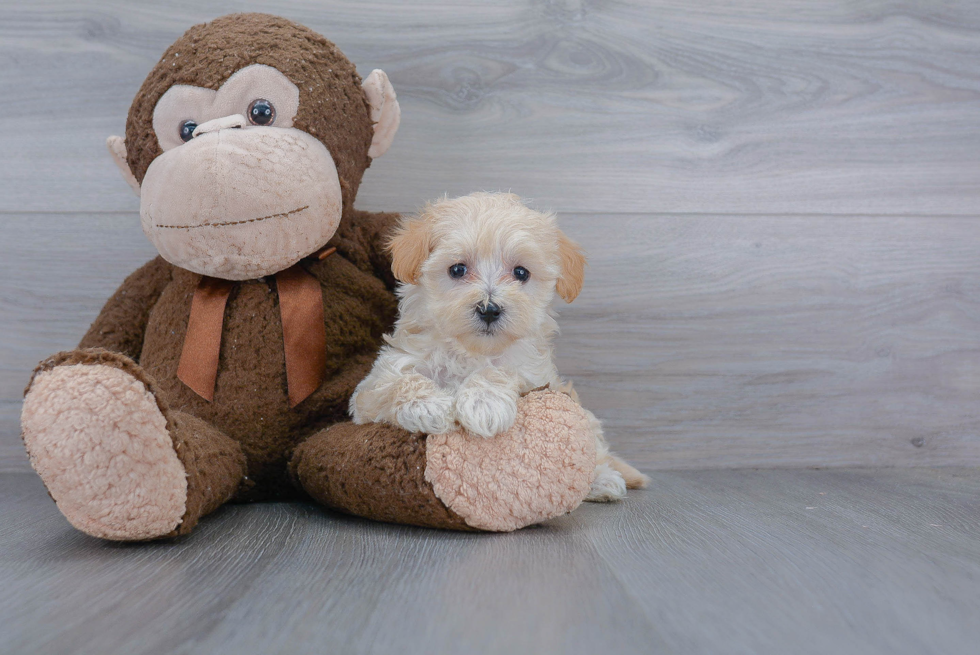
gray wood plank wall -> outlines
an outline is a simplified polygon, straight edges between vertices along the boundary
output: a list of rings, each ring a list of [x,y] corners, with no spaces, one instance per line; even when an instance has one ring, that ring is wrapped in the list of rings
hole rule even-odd
[[[310,26],[338,43],[363,73],[377,66],[389,72],[403,108],[403,125],[390,152],[369,170],[358,201],[361,208],[410,211],[435,195],[508,188],[560,214],[568,232],[588,246],[592,263],[583,296],[563,311],[560,364],[607,426],[613,445],[646,468],[980,464],[980,59],[980,3],[919,0],[676,2],[399,2],[111,2],[74,2],[0,2],[0,225],[0,471],[27,468],[18,437],[19,396],[36,360],[74,345],[113,287],[153,252],[138,228],[137,203],[104,152],[105,136],[122,133],[129,102],[160,53],[190,25],[234,10],[274,11]]]

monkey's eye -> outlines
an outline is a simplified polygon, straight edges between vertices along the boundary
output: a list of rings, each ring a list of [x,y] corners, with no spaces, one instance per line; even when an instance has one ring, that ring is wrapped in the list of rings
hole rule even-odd
[[[193,133],[198,125],[195,120],[185,120],[180,125],[179,129],[180,137],[183,142],[187,142],[193,138]]]
[[[526,282],[529,278],[530,274],[528,270],[522,266],[518,266],[513,269],[513,274],[516,279],[521,282]]]
[[[256,99],[248,106],[248,119],[253,125],[266,126],[273,124],[276,114],[274,107],[267,99]]]
[[[467,269],[466,265],[462,263],[457,263],[450,266],[448,270],[449,276],[454,279],[459,279],[466,275]]]

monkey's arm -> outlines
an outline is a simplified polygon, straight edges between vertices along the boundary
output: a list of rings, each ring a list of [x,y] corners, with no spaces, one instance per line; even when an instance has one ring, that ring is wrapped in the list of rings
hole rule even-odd
[[[125,355],[138,362],[142,349],[144,336],[151,310],[171,280],[173,266],[158,256],[138,269],[127,278],[107,302],[79,344],[79,348],[102,348]]]
[[[347,226],[331,241],[345,257],[360,268],[383,280],[388,290],[394,290],[397,283],[391,270],[391,258],[386,248],[388,238],[400,218],[398,213],[376,213],[353,210]]]

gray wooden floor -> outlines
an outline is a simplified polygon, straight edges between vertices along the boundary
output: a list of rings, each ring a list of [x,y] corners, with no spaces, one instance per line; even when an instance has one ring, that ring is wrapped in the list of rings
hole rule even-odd
[[[651,490],[633,493],[622,505],[589,505],[546,525],[507,535],[464,535],[380,524],[334,515],[307,504],[271,504],[226,507],[180,542],[117,546],[82,535],[63,521],[36,478],[27,474],[0,475],[0,652],[22,654],[267,653],[657,653],[836,654],[971,654],[980,642],[980,472],[961,470],[768,470],[657,472]]]

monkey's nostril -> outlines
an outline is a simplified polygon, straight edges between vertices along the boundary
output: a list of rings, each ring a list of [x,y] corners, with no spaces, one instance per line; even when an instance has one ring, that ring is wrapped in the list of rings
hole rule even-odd
[[[491,301],[485,304],[477,305],[476,312],[480,319],[485,322],[488,326],[498,320],[502,312],[502,310],[499,305]]]

